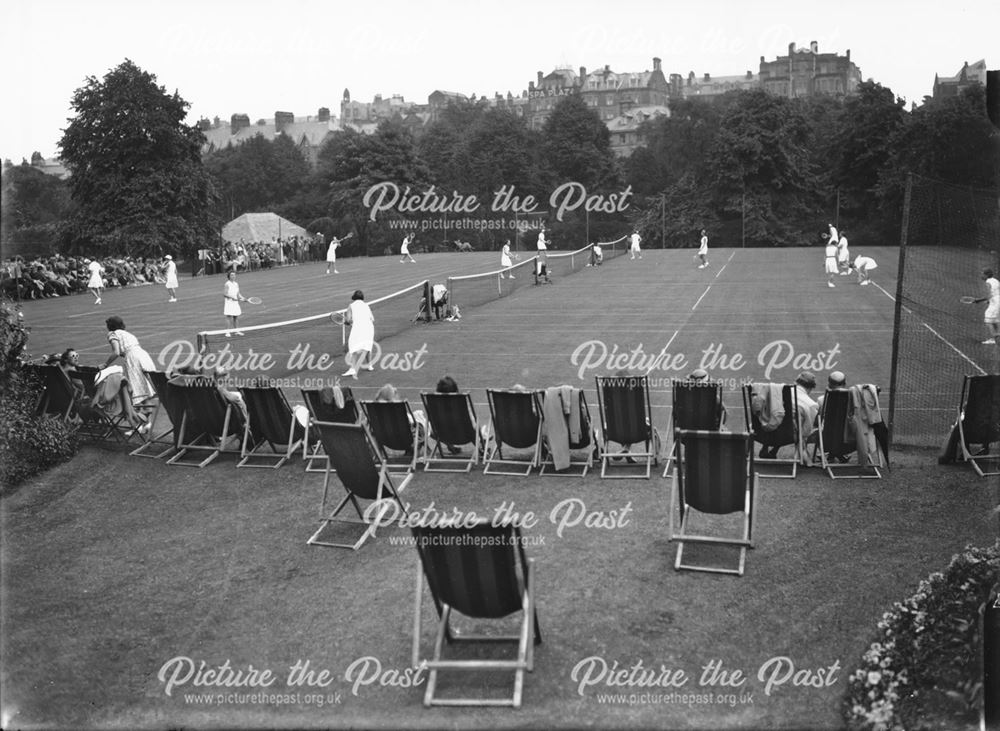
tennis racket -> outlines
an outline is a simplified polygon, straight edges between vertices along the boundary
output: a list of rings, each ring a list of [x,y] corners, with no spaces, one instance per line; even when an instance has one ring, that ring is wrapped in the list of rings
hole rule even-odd
[[[976,298],[971,296],[962,296],[959,301],[963,304],[972,304],[976,302]]]
[[[259,297],[254,296],[254,297],[245,298],[247,303],[253,305],[261,305],[263,300]]]
[[[346,311],[335,311],[330,314],[331,320],[335,325],[342,326],[346,323]]]

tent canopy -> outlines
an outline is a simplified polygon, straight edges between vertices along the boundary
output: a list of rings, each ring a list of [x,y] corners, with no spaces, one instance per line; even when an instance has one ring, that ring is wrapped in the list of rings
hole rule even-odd
[[[297,236],[301,238],[311,238],[311,234],[304,228],[271,212],[265,213],[250,213],[244,214],[226,224],[222,230],[222,238],[227,242],[237,242],[242,238],[245,243],[258,242],[270,243],[276,238],[287,239]]]

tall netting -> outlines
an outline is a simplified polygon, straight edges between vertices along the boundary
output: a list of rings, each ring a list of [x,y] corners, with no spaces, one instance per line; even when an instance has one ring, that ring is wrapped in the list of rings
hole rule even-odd
[[[342,357],[346,349],[348,326],[337,321],[346,310],[337,310],[308,317],[256,326],[240,327],[238,331],[226,329],[199,332],[197,338],[198,350],[207,365],[217,366],[236,372],[251,372],[256,376],[280,378],[304,372],[332,374],[344,365]],[[429,290],[429,282],[421,281],[405,289],[367,301],[375,318],[377,339],[381,339],[404,331],[416,321],[429,319],[429,309],[421,305]]]
[[[962,296],[984,297],[985,287],[981,272],[988,267],[1000,274],[1000,192],[953,185],[912,175],[908,181],[903,215],[893,341],[892,377],[889,416],[893,442],[923,446],[940,445],[956,415],[964,376],[1000,372],[1000,347],[984,343],[988,334],[982,319],[986,304],[962,304]]]

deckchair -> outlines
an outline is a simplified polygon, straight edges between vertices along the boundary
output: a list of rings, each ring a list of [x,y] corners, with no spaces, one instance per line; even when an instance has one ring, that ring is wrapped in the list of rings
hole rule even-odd
[[[541,462],[543,420],[538,393],[533,391],[487,389],[486,393],[491,415],[491,421],[485,441],[484,474],[528,475]],[[530,456],[518,458],[511,454],[511,450],[530,450]],[[509,453],[503,454],[505,446]]]
[[[795,385],[760,383],[745,385],[742,392],[745,420],[753,436],[754,441],[771,450],[791,445],[794,449],[793,458],[757,457],[757,464],[790,467],[790,473],[768,473],[766,477],[783,478],[796,478],[797,468],[802,459],[802,446],[800,440],[797,391]],[[767,392],[774,393],[780,385],[782,408],[784,413],[780,422],[772,429],[765,428],[765,424],[761,420],[761,413],[754,409],[755,390],[758,396]]]
[[[48,415],[57,417],[62,421],[70,421],[75,414],[75,394],[72,384],[66,374],[56,365],[26,365],[27,372],[43,387],[36,408],[37,415]]]
[[[452,472],[470,472],[473,466],[477,465],[481,448],[481,436],[471,395],[467,393],[434,393],[421,393],[428,424],[429,434],[424,443],[423,461],[425,471]],[[463,454],[459,448],[472,444],[471,454]],[[433,437],[434,447],[429,447]]]
[[[227,441],[233,438],[238,439],[244,430],[244,421],[239,409],[222,397],[214,383],[205,383],[209,378],[200,375],[171,379],[167,385],[168,400],[176,404],[180,414],[180,425],[175,431],[177,452],[167,460],[167,464],[202,468],[224,452],[239,452],[234,449],[226,449]],[[189,453],[195,453],[195,462],[185,458]],[[204,459],[197,461],[198,453],[206,453]]]
[[[863,460],[859,457],[858,462],[854,463],[849,462],[850,456],[858,452],[851,391],[847,389],[828,389],[825,394],[819,411],[812,456],[813,463],[818,462],[832,479],[859,478],[882,478],[878,467],[882,462],[875,443],[875,454],[869,455]]]
[[[722,412],[721,407],[722,383],[713,381],[674,381],[672,389],[672,425],[670,431],[671,443],[667,450],[667,458],[663,477],[670,475],[672,462],[677,456],[677,444],[673,436],[677,429],[713,431],[717,431],[721,428]]]
[[[421,430],[407,401],[363,401],[361,407],[372,436],[383,452],[386,461],[392,471],[407,473],[415,469],[421,449]]]
[[[482,521],[472,526],[454,527],[416,527],[412,529],[419,558],[417,568],[412,653],[413,667],[424,667],[429,670],[423,705],[474,706],[521,706],[524,672],[533,670],[534,646],[541,643],[535,600],[535,573],[533,559],[526,558],[520,529],[512,524],[495,525]],[[514,671],[514,685],[511,697],[442,697],[437,694],[440,671],[502,671]],[[445,643],[462,643],[517,642],[517,659],[444,659],[443,652]],[[521,612],[517,635],[458,634],[451,627],[452,613],[474,620],[501,620]],[[421,658],[422,612],[424,578],[428,586],[438,614],[438,619],[433,651],[429,659]]]
[[[958,416],[959,442],[962,460],[969,462],[980,477],[1000,475],[1000,455],[986,453],[991,447],[995,449],[1000,441],[1000,375],[985,375],[981,376],[964,376]],[[981,450],[975,454],[969,446],[980,445]]]
[[[545,412],[550,398],[557,398],[559,418],[563,423],[558,432],[567,432],[567,445],[570,452],[568,466],[560,470],[555,470],[555,457],[552,446],[555,430],[549,430],[554,421],[549,418],[544,419],[546,427],[544,436],[546,447],[546,456],[541,466],[540,474],[544,474],[547,468],[551,468],[550,474],[557,476],[573,476],[584,477],[593,465],[593,457],[597,442],[597,439],[588,405],[582,389],[574,388],[572,398],[577,399],[579,415],[576,430],[570,430],[570,421],[573,417],[571,404],[571,414],[565,414],[564,392],[559,387],[542,392],[541,406]],[[573,431],[578,432],[578,438],[573,438]],[[547,414],[554,413],[550,409]]]
[[[747,548],[752,548],[752,529],[756,505],[757,477],[754,467],[753,440],[750,434],[713,431],[677,430],[675,437],[684,453],[683,459],[675,460],[669,509],[669,532],[671,541],[678,541],[675,570],[685,569],[743,575]],[[685,543],[739,546],[740,551],[738,569],[701,564],[685,563],[683,557]],[[725,515],[743,512],[741,535],[729,538],[713,528],[711,533],[690,533],[690,523],[696,512],[698,523],[714,523],[707,515]],[[680,516],[679,530],[675,531],[675,505]]]
[[[615,475],[608,474],[608,467],[612,467],[612,460],[621,459],[633,462],[638,458],[645,462],[645,478],[650,479],[653,464],[658,464],[660,441],[659,433],[652,423],[652,415],[649,395],[648,376],[595,376],[601,420],[600,441],[601,477],[611,479],[635,478],[641,475],[631,471]],[[611,444],[618,444],[624,451],[612,449]],[[634,446],[643,444],[643,451],[635,451]]]
[[[306,542],[310,545],[349,548],[356,551],[370,537],[374,537],[379,523],[389,510],[399,509],[398,516],[406,516],[407,511],[399,496],[412,478],[412,473],[407,474],[397,489],[379,450],[365,425],[315,421],[312,425],[317,432],[328,457],[324,478],[320,514],[320,526]],[[321,535],[331,522],[362,524],[368,526],[354,544],[321,540]],[[335,471],[347,494],[331,513],[327,509],[330,475]],[[337,517],[349,502],[358,514],[358,520]],[[373,501],[364,513],[357,500]],[[387,502],[395,502],[395,508]]]
[[[179,424],[183,413],[170,402],[167,392],[168,377],[166,373],[159,371],[148,371],[146,374],[154,388],[156,394],[155,401],[155,407],[147,417],[149,423],[155,428],[156,422],[163,412],[171,425],[166,430],[151,437],[129,454],[132,456],[138,456],[159,459],[168,455],[175,450],[175,423]],[[150,451],[159,448],[156,452]]]
[[[241,387],[241,391],[247,406],[249,420],[245,425],[241,449],[241,458],[236,467],[253,467],[278,468],[289,460],[302,442],[302,438],[296,435],[303,429],[295,417],[282,389],[271,385]],[[270,448],[270,453],[258,451],[266,446]]]
[[[317,431],[311,427],[312,422],[320,421],[338,423],[356,423],[360,420],[358,408],[350,387],[339,387],[343,397],[343,407],[338,407],[332,396],[332,389],[300,389],[310,416],[310,425],[303,443],[303,458],[306,462],[306,472],[325,472],[326,455],[322,453],[322,445]],[[317,468],[313,463],[319,461],[325,465]]]

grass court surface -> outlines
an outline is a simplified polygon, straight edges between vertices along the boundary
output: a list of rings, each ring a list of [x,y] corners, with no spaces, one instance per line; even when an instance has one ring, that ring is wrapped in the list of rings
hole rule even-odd
[[[673,572],[674,546],[666,539],[669,480],[618,480],[417,474],[401,497],[415,510],[460,511],[490,518],[502,505],[538,517],[525,550],[536,560],[538,608],[542,635],[520,710],[422,709],[423,690],[390,683],[409,663],[415,552],[398,541],[410,532],[388,527],[358,552],[305,546],[317,520],[322,476],[304,473],[299,462],[275,470],[236,470],[229,455],[198,471],[130,457],[113,447],[88,446],[72,461],[30,482],[3,500],[3,727],[161,727],[670,728],[839,728],[842,693],[881,616],[966,544],[992,541],[992,487],[966,468],[937,466],[932,450],[894,452],[892,472],[882,481],[831,481],[818,470],[803,470],[797,480],[761,480],[755,539],[744,578]],[[710,268],[697,270],[690,251],[647,251],[640,262],[624,257],[463,313],[462,321],[419,324],[381,343],[385,353],[426,352],[421,369],[366,372],[348,382],[362,400],[390,381],[413,403],[446,372],[473,394],[480,420],[488,417],[484,387],[582,385],[597,419],[593,376],[614,372],[604,362],[581,373],[580,348],[657,355],[685,358],[684,368],[652,370],[654,422],[662,433],[669,422],[669,380],[700,366],[705,349],[731,359],[707,368],[715,378],[788,380],[807,367],[822,381],[832,367],[846,372],[850,381],[888,384],[895,249],[860,249],[880,262],[871,287],[858,287],[850,276],[827,288],[820,250],[712,250]],[[77,346],[86,364],[106,357],[104,317],[118,313],[153,356],[167,343],[221,323],[221,277],[181,281],[180,302],[168,306],[162,286],[108,292],[100,308],[86,295],[25,304],[33,354]],[[265,298],[260,309],[244,308],[246,324],[342,307],[358,286],[372,299],[422,278],[443,282],[446,274],[491,268],[496,255],[419,256],[416,266],[390,258],[338,262],[341,274],[326,276],[324,263],[240,276],[243,293]],[[249,699],[255,690],[182,686],[167,697],[157,672],[176,656],[237,669],[269,668],[276,678],[267,701]],[[598,657],[610,667],[683,670],[690,680],[681,688],[580,685],[577,666]],[[332,675],[320,707],[315,688],[288,686],[288,667],[305,660]],[[570,499],[592,512],[621,517],[615,528],[558,527]],[[822,686],[765,686],[771,658],[784,658]],[[738,689],[702,684],[702,668],[714,660],[748,678]],[[743,426],[739,393],[727,384],[725,398],[733,430]],[[505,682],[486,673],[486,685]]]

